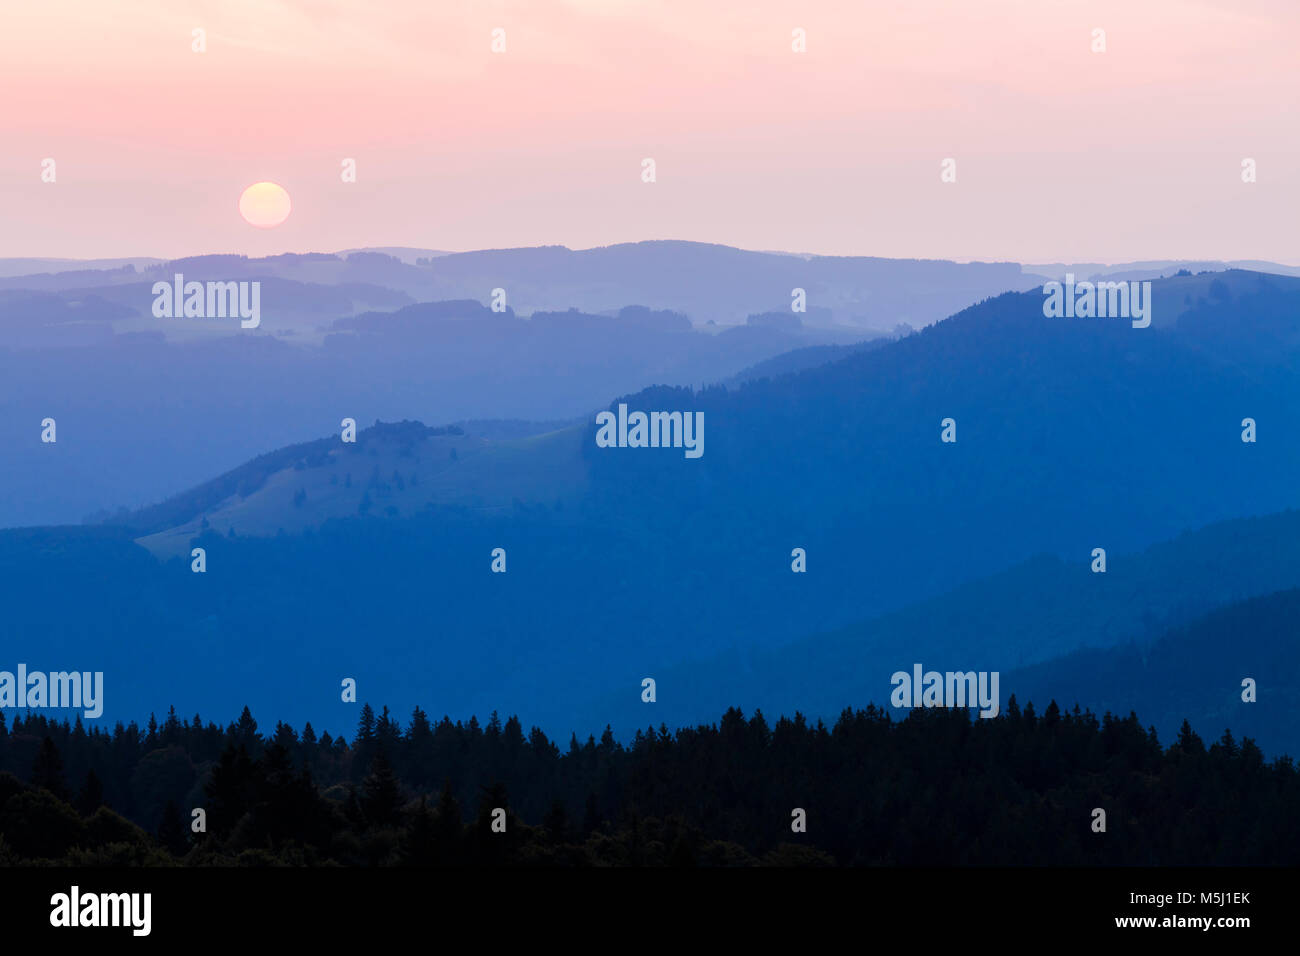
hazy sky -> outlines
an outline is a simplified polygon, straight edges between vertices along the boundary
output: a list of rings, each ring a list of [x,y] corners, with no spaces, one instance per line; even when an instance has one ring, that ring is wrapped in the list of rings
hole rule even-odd
[[[403,245],[452,250],[559,243],[577,248],[651,238],[677,238],[801,252],[1031,261],[1161,258],[1261,258],[1300,264],[1300,0],[783,0],[210,0],[4,0],[0,7],[0,256],[90,257],[324,251],[367,245]],[[275,230],[257,230],[238,216],[239,193],[258,180],[278,181],[292,195],[293,215]],[[956,159],[956,183],[940,182],[941,160]],[[341,161],[356,159],[357,182],[341,182]],[[1242,183],[1244,158],[1256,160],[1258,182]],[[642,183],[641,162],[655,159],[657,182]],[[807,53],[791,50],[793,29],[806,30]],[[493,28],[505,30],[506,52],[491,52]],[[40,181],[45,158],[55,159],[56,182]],[[1092,53],[1094,28],[1105,30],[1106,53]],[[192,52],[194,29],[206,30],[206,53]]]

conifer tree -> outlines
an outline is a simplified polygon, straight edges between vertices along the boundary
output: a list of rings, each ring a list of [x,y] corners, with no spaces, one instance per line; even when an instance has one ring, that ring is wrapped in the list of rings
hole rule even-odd
[[[63,777],[63,766],[61,756],[51,737],[46,735],[35,759],[32,770],[32,783],[37,787],[47,790],[55,796],[61,798],[67,795]]]
[[[387,826],[397,824],[402,804],[401,786],[389,760],[386,747],[380,746],[375,753],[370,772],[363,782],[362,807],[369,821],[378,826]]]

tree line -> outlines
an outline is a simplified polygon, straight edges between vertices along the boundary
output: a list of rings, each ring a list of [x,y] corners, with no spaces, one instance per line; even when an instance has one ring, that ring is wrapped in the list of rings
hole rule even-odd
[[[963,710],[916,710],[902,720],[875,706],[844,710],[835,723],[728,710],[717,723],[677,729],[649,727],[622,743],[609,730],[562,748],[535,727],[526,734],[518,718],[435,722],[418,706],[406,723],[364,704],[353,739],[280,723],[264,734],[248,709],[226,727],[169,712],[164,720],[104,729],[30,713],[0,719],[0,864],[135,865],[549,865],[1096,865],[1293,864],[1300,852],[1300,779],[1289,756],[1267,762],[1253,741],[1225,734],[1208,746],[1187,724],[1167,747],[1131,713],[1127,718],[1017,704],[1014,697],[999,718],[977,720]],[[1097,830],[1097,809],[1105,811],[1105,831]]]

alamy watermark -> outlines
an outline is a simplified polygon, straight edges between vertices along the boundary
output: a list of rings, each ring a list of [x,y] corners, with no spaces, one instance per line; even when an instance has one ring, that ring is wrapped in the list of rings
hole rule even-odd
[[[160,281],[153,284],[152,291],[154,298],[152,313],[156,318],[216,318],[241,317],[241,327],[247,329],[260,327],[260,281],[229,281],[185,282],[183,274],[177,273],[171,283]]]
[[[978,706],[980,718],[993,718],[999,714],[999,672],[924,672],[921,663],[915,663],[911,673],[899,671],[890,676],[894,689],[890,698],[893,706],[901,708],[927,707],[970,708]]]
[[[50,925],[57,928],[100,927],[129,927],[135,937],[149,936],[151,931],[151,892],[114,893],[83,893],[78,885],[72,885],[67,893],[57,893],[51,896]]]
[[[619,403],[617,414],[607,411],[598,412],[595,422],[599,426],[596,437],[597,447],[640,448],[683,448],[686,459],[701,458],[704,452],[704,412],[629,412],[626,403]]]
[[[101,717],[103,710],[103,672],[29,672],[25,663],[18,663],[16,672],[0,671],[0,709],[82,709],[84,718],[91,719]]]
[[[1092,282],[1086,280],[1076,283],[1074,273],[1066,273],[1065,283],[1053,281],[1044,284],[1043,292],[1046,297],[1043,306],[1043,316],[1051,318],[1095,317],[1102,318],[1108,317],[1131,318],[1133,328],[1146,328],[1151,324],[1151,281],[1106,281]]]

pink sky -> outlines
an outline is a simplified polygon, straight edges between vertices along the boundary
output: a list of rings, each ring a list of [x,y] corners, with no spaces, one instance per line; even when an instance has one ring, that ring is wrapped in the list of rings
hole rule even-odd
[[[1300,265],[1300,3],[1295,0],[902,0],[521,0],[129,0],[10,0],[0,13],[0,256],[98,257],[327,251],[372,244],[455,250],[558,243],[578,248],[653,237],[817,253],[1025,261],[1256,257]],[[241,221],[236,206],[243,187],[267,178],[288,188],[294,212],[283,226],[262,232]],[[940,161],[957,160],[957,183],[940,183]],[[642,158],[656,159],[658,182],[641,183]],[[57,162],[57,183],[41,183],[41,160]],[[357,161],[356,184],[339,179],[345,156]],[[1258,183],[1240,181],[1245,157],[1258,163]],[[807,54],[790,51],[795,27],[807,31]],[[1107,53],[1091,53],[1092,29],[1105,29]],[[491,30],[506,30],[506,53],[491,53]],[[193,29],[206,29],[207,53],[191,52]]]

